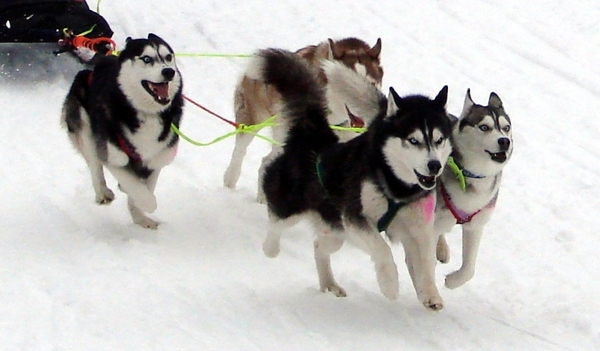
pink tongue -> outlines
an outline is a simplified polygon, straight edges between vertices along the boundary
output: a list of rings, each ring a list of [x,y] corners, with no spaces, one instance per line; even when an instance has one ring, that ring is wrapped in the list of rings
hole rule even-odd
[[[151,83],[152,88],[155,93],[159,98],[164,99],[168,99],[168,83]]]

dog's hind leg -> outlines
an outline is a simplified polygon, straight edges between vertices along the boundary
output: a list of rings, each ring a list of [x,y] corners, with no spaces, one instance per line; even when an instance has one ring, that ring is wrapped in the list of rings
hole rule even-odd
[[[299,216],[294,216],[283,219],[277,218],[274,214],[269,213],[269,222],[267,232],[267,236],[263,243],[263,251],[266,256],[272,258],[277,257],[280,251],[280,241],[281,233],[286,229],[296,224],[300,221],[301,217]]]
[[[235,145],[232,154],[230,162],[224,174],[223,183],[226,188],[234,189],[239,179],[241,173],[242,163],[247,151],[248,146],[252,141],[254,137],[252,134],[246,133],[237,133],[235,139]]]
[[[445,286],[450,289],[458,288],[471,279],[474,275],[478,250],[483,232],[483,227],[469,228],[465,225],[463,225],[462,241],[462,264],[460,269],[446,276],[445,282]]]
[[[82,155],[87,165],[90,172],[93,187],[95,194],[95,201],[99,204],[109,204],[114,200],[115,196],[112,190],[107,187],[102,164],[98,158],[95,147],[93,144],[91,135],[88,137],[82,137],[81,133],[86,133],[86,129],[84,129],[77,133],[69,133],[69,136],[73,144]]]
[[[266,167],[282,152],[282,148],[274,144],[271,151],[269,154],[262,158],[261,164],[259,168],[258,175],[257,199],[257,203],[266,204],[267,202],[266,197],[264,193],[263,186],[263,180]]]
[[[370,255],[375,267],[377,279],[380,289],[384,296],[391,300],[395,300],[398,296],[399,292],[399,287],[397,267],[394,261],[390,247],[383,238],[377,231],[366,231],[354,229],[349,231],[350,238],[355,245]]]
[[[322,292],[332,291],[337,297],[345,297],[346,293],[344,289],[338,285],[334,277],[331,267],[331,261],[330,256],[341,248],[344,242],[340,234],[337,233],[328,228],[328,229],[318,231],[317,236],[314,242],[314,254],[319,280],[320,288]]]

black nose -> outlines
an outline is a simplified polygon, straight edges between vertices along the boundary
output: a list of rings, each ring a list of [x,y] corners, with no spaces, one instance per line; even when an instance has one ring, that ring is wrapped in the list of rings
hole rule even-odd
[[[509,149],[510,145],[510,139],[506,138],[499,138],[498,141],[499,146],[502,151],[506,151]]]
[[[441,168],[441,165],[439,161],[437,160],[432,160],[428,162],[427,166],[429,170],[432,174],[438,174]]]
[[[175,74],[175,70],[171,68],[164,68],[161,73],[167,80],[172,80]]]

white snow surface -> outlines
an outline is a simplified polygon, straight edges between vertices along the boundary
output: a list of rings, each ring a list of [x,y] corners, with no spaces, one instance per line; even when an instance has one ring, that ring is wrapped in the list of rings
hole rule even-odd
[[[134,226],[126,209],[126,198],[108,173],[106,178],[118,197],[109,207],[96,205],[87,168],[59,125],[61,105],[79,65],[68,55],[52,57],[52,46],[0,45],[0,151],[2,207],[0,213],[0,350],[600,350],[600,211],[600,137],[600,32],[598,28],[600,8],[595,0],[485,1],[385,0],[370,2],[325,0],[229,1],[203,0],[191,1],[103,0],[99,10],[115,31],[114,38],[121,49],[127,37],[146,37],[150,31],[166,39],[177,53],[251,54],[259,48],[278,47],[293,50],[331,38],[358,37],[372,44],[380,37],[383,43],[384,91],[392,86],[401,94],[418,93],[434,96],[444,84],[450,86],[448,112],[459,114],[467,87],[476,102],[485,104],[491,91],[499,94],[513,123],[515,152],[505,171],[496,211],[485,229],[474,279],[454,291],[443,287],[444,276],[459,267],[461,244],[458,226],[448,236],[452,254],[451,263],[437,266],[436,279],[446,306],[440,313],[429,312],[418,302],[405,266],[402,246],[392,246],[401,279],[399,300],[389,301],[379,292],[372,263],[365,253],[346,244],[333,258],[333,270],[349,296],[341,298],[319,291],[309,225],[301,224],[284,233],[280,257],[268,260],[261,251],[267,223],[266,208],[255,201],[258,165],[270,146],[257,138],[251,146],[236,191],[224,188],[221,181],[234,144],[233,137],[209,147],[197,147],[182,141],[176,160],[161,173],[156,192],[159,209],[151,216],[162,223],[157,231]],[[233,119],[233,88],[248,59],[181,56],[177,59],[185,84],[183,93],[211,109]],[[187,103],[181,130],[197,140],[208,141],[233,130],[231,126]]]

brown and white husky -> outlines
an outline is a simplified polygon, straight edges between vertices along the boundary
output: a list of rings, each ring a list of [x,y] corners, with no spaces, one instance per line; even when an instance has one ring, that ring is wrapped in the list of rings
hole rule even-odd
[[[340,125],[361,127],[365,124],[360,118],[356,118],[347,108],[347,104],[335,92],[328,88],[326,77],[321,67],[322,60],[338,61],[360,73],[364,74],[376,87],[381,87],[383,75],[383,69],[380,62],[380,56],[382,44],[380,37],[372,47],[362,40],[355,38],[346,38],[336,41],[329,39],[317,45],[311,45],[300,49],[294,53],[306,60],[318,76],[319,81],[326,90],[329,112],[328,120],[331,125]],[[262,123],[279,112],[279,104],[281,97],[275,87],[262,81],[253,79],[248,76],[248,72],[244,72],[235,90],[234,103],[236,122],[251,125]],[[229,165],[224,175],[224,186],[234,189],[240,176],[242,163],[248,147],[255,136],[248,133],[240,133],[236,135],[235,145]],[[261,203],[265,202],[261,184],[262,175],[265,167],[281,150],[281,146],[273,145],[270,153],[262,159],[259,174],[257,201]],[[277,126],[272,128],[273,139],[279,142],[284,140],[288,129],[283,120],[276,119]],[[338,136],[342,142],[354,137],[357,133],[349,132],[339,132]]]

